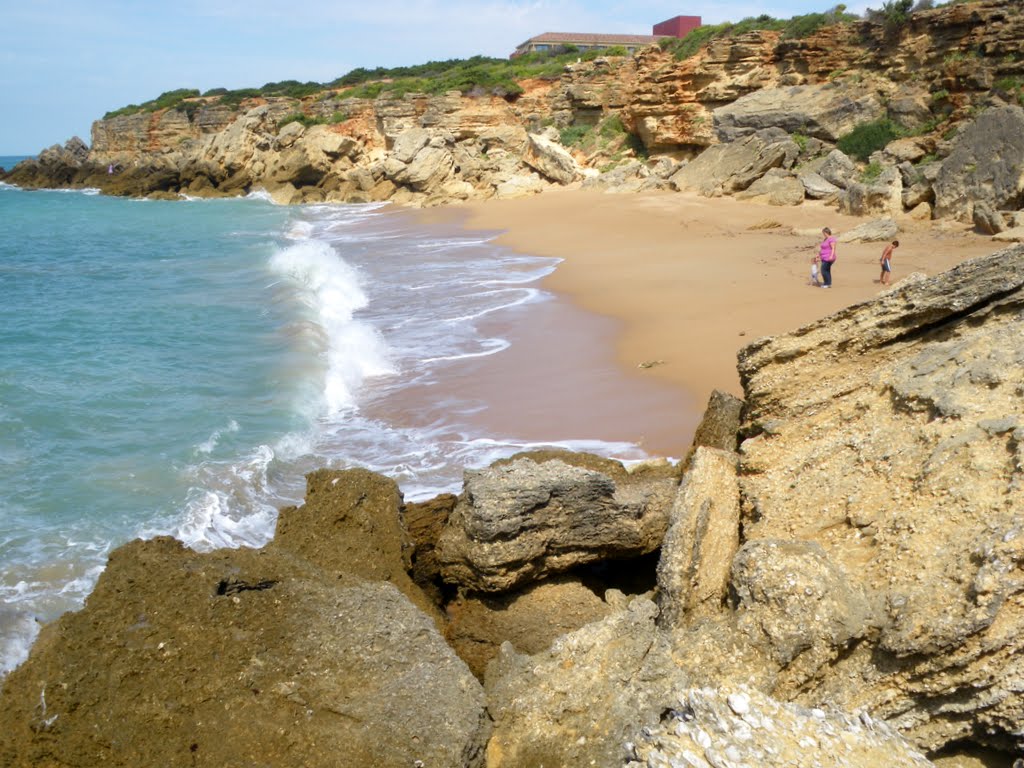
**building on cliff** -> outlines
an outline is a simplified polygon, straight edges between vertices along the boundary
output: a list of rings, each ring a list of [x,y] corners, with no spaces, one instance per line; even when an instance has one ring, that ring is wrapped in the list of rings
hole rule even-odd
[[[621,46],[631,53],[641,47],[654,44],[664,37],[684,37],[691,31],[701,26],[701,16],[676,16],[671,19],[655,24],[650,35],[607,34],[599,33],[571,33],[547,32],[530,38],[518,46],[512,56],[514,57],[529,53],[544,53],[571,46],[579,50],[600,49]]]

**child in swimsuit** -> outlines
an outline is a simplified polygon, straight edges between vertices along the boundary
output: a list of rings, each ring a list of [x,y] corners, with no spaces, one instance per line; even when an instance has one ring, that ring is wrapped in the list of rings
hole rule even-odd
[[[899,240],[894,240],[885,247],[880,258],[881,272],[879,282],[884,285],[889,285],[891,280],[891,261],[893,250],[899,246]]]

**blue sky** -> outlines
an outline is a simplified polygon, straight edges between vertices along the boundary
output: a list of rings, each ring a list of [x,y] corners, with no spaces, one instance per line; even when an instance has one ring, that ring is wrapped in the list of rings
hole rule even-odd
[[[650,34],[652,24],[680,14],[701,16],[705,23],[718,23],[766,13],[779,18],[828,10],[834,3],[809,0],[589,0],[362,0],[175,0],[0,0],[0,90],[5,116],[0,122],[0,154],[31,154],[76,135],[89,142],[90,124],[109,110],[148,100],[175,88],[256,87],[277,80],[329,81],[357,67],[396,66],[475,55],[505,56],[529,36],[549,31]],[[847,9],[858,13],[874,3],[850,0]]]

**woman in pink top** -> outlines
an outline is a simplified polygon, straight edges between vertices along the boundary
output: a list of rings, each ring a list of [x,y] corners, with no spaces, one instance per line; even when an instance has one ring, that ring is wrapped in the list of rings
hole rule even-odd
[[[831,268],[836,258],[837,242],[830,229],[826,227],[822,229],[823,239],[820,245],[818,258],[821,266],[821,274],[823,282],[821,287],[826,288],[830,288],[832,284],[831,273]]]

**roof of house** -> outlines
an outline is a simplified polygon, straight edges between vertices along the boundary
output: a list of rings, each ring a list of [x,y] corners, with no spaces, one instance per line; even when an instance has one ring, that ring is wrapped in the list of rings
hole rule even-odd
[[[595,44],[628,45],[643,45],[655,43],[664,37],[659,35],[598,34],[594,33],[573,33],[547,32],[530,38],[523,43],[519,47],[532,43],[566,44],[572,43]]]

